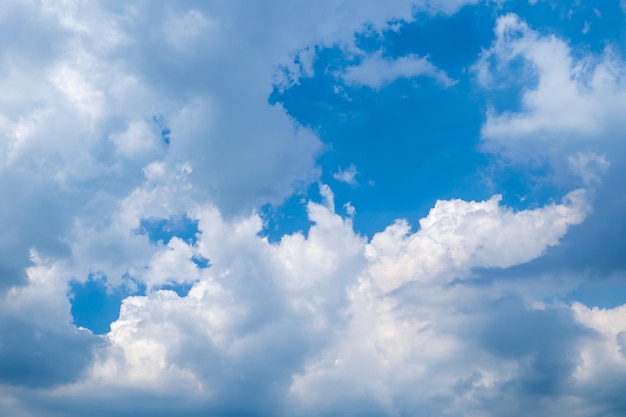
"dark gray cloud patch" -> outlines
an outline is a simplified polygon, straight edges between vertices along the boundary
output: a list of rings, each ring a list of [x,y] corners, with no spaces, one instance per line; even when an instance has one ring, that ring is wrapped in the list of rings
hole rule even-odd
[[[71,218],[67,215],[69,211],[67,196],[60,191],[57,185],[35,174],[26,173],[24,169],[20,169],[9,176],[5,176],[4,181],[0,181],[0,195],[5,196],[7,203],[0,205],[0,290],[25,283],[25,268],[31,265],[30,258],[30,250],[34,248],[43,255],[50,256],[60,256],[67,255],[69,251],[68,247],[61,237],[65,228],[71,226]],[[41,207],[46,207],[45,215],[41,211]],[[0,167],[0,175],[2,175],[2,167]]]
[[[532,262],[530,266],[534,269],[555,272],[576,272],[585,271],[591,279],[602,279],[608,277],[617,272],[622,272],[626,270],[626,257],[623,252],[626,247],[626,218],[623,213],[626,212],[626,192],[624,192],[623,182],[626,175],[626,155],[623,151],[616,149],[611,149],[609,160],[611,164],[595,192],[592,212],[584,223],[573,227],[563,239],[560,245],[549,250],[546,255]]]
[[[514,378],[506,383],[504,388],[518,390],[525,395],[538,396],[551,396],[563,394],[569,385],[571,376],[577,362],[579,341],[585,337],[592,337],[592,332],[577,323],[569,310],[554,308],[527,310],[518,299],[503,299],[494,303],[488,311],[489,317],[480,335],[480,341],[486,350],[497,356],[517,361],[520,365],[520,370]]]
[[[99,343],[100,339],[87,331],[77,329],[69,325],[54,329],[16,317],[8,316],[0,316],[0,382],[7,384],[35,388],[47,388],[75,381],[91,361],[93,348]]]

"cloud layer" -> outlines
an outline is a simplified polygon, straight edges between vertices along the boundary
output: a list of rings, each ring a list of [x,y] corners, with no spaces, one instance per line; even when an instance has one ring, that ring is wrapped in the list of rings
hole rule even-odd
[[[118,318],[95,353],[94,360],[76,383],[57,390],[46,404],[54,410],[75,396],[98,402],[116,398],[123,392],[157,398],[174,395],[194,409],[247,415],[328,413],[359,412],[371,407],[381,414],[402,414],[425,406],[445,413],[472,402],[484,408],[483,389],[495,393],[508,384],[530,385],[539,377],[539,384],[557,384],[574,372],[573,361],[552,363],[551,357],[564,346],[578,354],[574,342],[586,333],[567,308],[542,308],[528,304],[508,285],[487,291],[472,284],[473,268],[504,267],[533,259],[560,240],[570,225],[582,222],[588,210],[583,192],[570,193],[562,203],[517,213],[499,205],[498,196],[484,202],[440,201],[420,223],[420,230],[412,233],[407,223],[397,222],[369,240],[353,232],[350,219],[342,218],[332,211],[332,193],[325,204],[308,203],[308,214],[313,224],[306,236],[301,233],[285,236],[275,245],[259,235],[263,223],[257,215],[228,222],[214,207],[200,208],[193,214],[199,221],[199,237],[193,246],[175,237],[149,263],[144,280],[150,286],[147,295],[125,298]],[[539,332],[564,332],[562,336],[536,342],[516,338],[508,328],[511,321],[521,321],[519,326],[539,326]],[[175,282],[196,281],[184,298],[169,290],[150,290],[152,283],[162,282],[162,275]],[[563,376],[541,368],[517,369],[538,348],[536,361],[549,360],[549,366],[562,366]],[[198,270],[191,261],[194,251],[211,260],[211,268]],[[34,280],[20,295],[10,294],[16,305],[27,306],[20,298],[32,291],[43,293]],[[33,280],[52,267],[42,265],[29,270]],[[77,348],[65,341],[62,348],[71,350],[75,361]],[[102,403],[102,413],[121,412]],[[48,301],[37,309],[58,309]],[[20,360],[29,361],[28,352],[21,352]],[[245,404],[236,404],[241,396],[248,398]],[[79,404],[74,413],[87,412]],[[133,409],[152,413],[150,407]],[[442,394],[447,400],[432,401]],[[420,395],[409,394],[419,387]]]
[[[504,13],[496,19],[493,38],[463,72],[463,79],[455,80],[427,54],[366,49],[362,36],[383,38],[420,19],[451,15],[476,1],[334,1],[184,2],[172,3],[1,1],[0,114],[0,236],[0,414],[8,416],[236,416],[427,415],[452,416],[620,416],[626,409],[620,388],[626,380],[626,326],[623,307],[590,306],[564,297],[591,276],[622,277],[626,266],[619,256],[626,240],[610,233],[624,229],[623,152],[624,65],[618,49],[608,45],[602,53],[577,53],[564,38],[542,33],[516,14]],[[327,170],[340,187],[356,189],[364,175],[355,165],[323,166],[319,156],[333,148],[319,138],[324,129],[301,124],[279,103],[269,103],[272,90],[287,90],[315,74],[315,64],[325,48],[349,57],[339,72],[330,70],[334,91],[366,89],[374,97],[399,79],[409,79],[418,95],[424,78],[434,79],[436,88],[461,94],[466,86],[485,97],[485,119],[480,130],[481,149],[500,164],[526,167],[545,158],[550,168],[546,181],[565,189],[540,204],[512,209],[499,194],[476,201],[449,198],[427,203],[433,208],[416,223],[400,219],[369,237],[356,231],[353,223],[358,207],[345,203],[346,217],[337,213],[332,189],[320,181]],[[73,286],[98,281],[105,294],[126,294],[108,333],[100,335],[78,325],[72,314]],[[316,182],[319,198],[303,197],[309,227],[269,240],[262,208],[302,195]],[[513,86],[519,90],[519,102],[507,109],[489,101],[492,93]],[[154,238],[158,226],[168,238]]]

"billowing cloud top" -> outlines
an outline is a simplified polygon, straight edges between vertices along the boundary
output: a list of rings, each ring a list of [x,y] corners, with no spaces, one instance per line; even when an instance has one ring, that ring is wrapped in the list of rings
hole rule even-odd
[[[624,11],[618,1],[602,6],[515,0],[494,3],[461,0],[193,2],[15,1],[1,1],[0,106],[0,324],[0,415],[9,417],[96,416],[528,416],[620,416],[626,413],[622,387],[626,379],[626,240],[625,149],[626,72],[624,68]]]

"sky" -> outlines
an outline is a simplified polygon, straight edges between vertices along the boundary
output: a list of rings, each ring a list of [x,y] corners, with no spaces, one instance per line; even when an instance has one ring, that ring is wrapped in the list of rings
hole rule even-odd
[[[626,117],[626,2],[618,0],[412,0],[102,1],[0,0],[0,413],[7,417],[149,416],[214,417],[315,417],[348,416],[397,417],[617,417],[626,415]]]

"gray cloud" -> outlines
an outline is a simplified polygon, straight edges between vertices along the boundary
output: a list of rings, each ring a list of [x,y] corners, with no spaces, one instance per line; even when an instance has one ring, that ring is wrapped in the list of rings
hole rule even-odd
[[[0,383],[17,386],[22,386],[34,388],[49,388],[60,385],[75,382],[91,362],[93,348],[100,343],[100,339],[85,330],[78,330],[69,325],[58,329],[52,329],[45,325],[39,324],[17,317],[4,316],[0,320],[0,332],[2,336],[0,343]]]
[[[578,359],[577,347],[581,337],[592,337],[592,332],[577,323],[569,309],[528,310],[524,308],[520,300],[503,299],[496,302],[485,311],[488,317],[481,332],[481,342],[487,350],[498,356],[518,360],[525,364],[516,376],[505,383],[502,389],[518,391],[525,396],[548,397],[566,395],[570,386],[570,378]]]

